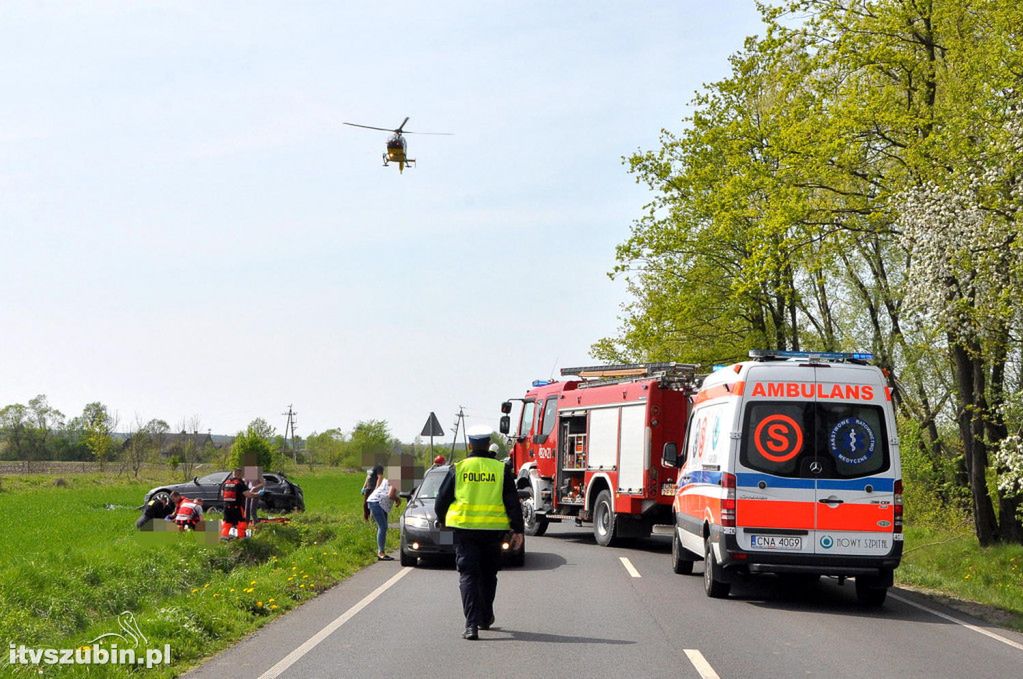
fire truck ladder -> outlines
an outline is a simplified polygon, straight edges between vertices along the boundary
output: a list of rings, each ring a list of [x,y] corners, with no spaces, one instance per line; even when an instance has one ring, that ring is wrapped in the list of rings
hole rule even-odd
[[[587,388],[644,379],[658,379],[662,388],[685,390],[695,387],[697,365],[672,362],[666,363],[648,363],[626,364],[564,368],[560,371],[562,376],[574,376],[582,378],[578,388]]]

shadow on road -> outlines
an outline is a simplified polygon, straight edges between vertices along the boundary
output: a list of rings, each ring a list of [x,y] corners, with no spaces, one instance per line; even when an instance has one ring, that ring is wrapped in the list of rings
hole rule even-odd
[[[508,630],[495,627],[490,630],[508,636],[490,637],[484,637],[484,641],[514,641],[560,643],[565,644],[587,643],[607,645],[633,645],[636,641],[575,636],[528,632],[516,630]]]
[[[613,547],[607,548],[635,551],[667,554],[671,552],[671,536],[653,535],[647,538],[621,538],[616,541]],[[543,537],[558,541],[597,546],[592,531],[575,531],[571,532],[549,532]],[[550,531],[558,531],[552,527]]]
[[[503,568],[504,571],[545,571],[554,570],[566,564],[566,559],[558,554],[543,552],[527,551],[524,566],[516,568]]]
[[[729,599],[761,608],[784,611],[865,618],[948,624],[952,623],[894,600],[889,599],[882,608],[871,608],[859,603],[856,598],[854,581],[850,580],[840,587],[834,579],[826,578],[816,585],[797,587],[780,584],[773,576],[759,576],[733,585]]]

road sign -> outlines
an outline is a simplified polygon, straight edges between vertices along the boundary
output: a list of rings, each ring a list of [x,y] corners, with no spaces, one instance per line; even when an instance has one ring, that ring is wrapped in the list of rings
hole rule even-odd
[[[445,433],[434,412],[431,411],[428,419],[421,433],[421,436],[443,436]]]

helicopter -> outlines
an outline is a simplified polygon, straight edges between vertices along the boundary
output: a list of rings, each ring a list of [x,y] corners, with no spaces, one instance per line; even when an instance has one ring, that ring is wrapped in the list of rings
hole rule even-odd
[[[402,131],[409,119],[407,115],[397,129],[383,128],[347,122],[342,123],[349,126],[382,131],[393,133],[386,143],[386,151],[383,155],[383,165],[388,166],[390,162],[397,162],[399,166],[399,173],[403,173],[403,169],[407,165],[411,167],[416,163],[415,159],[407,157],[407,145],[403,134],[418,134],[451,136],[452,133],[418,132]]]

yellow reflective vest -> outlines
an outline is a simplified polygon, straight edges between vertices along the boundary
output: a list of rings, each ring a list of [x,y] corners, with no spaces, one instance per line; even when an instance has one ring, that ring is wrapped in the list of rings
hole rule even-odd
[[[447,513],[445,524],[453,528],[483,530],[509,530],[510,524],[503,501],[503,489],[505,469],[504,463],[491,458],[479,456],[471,456],[455,464],[455,497]]]

